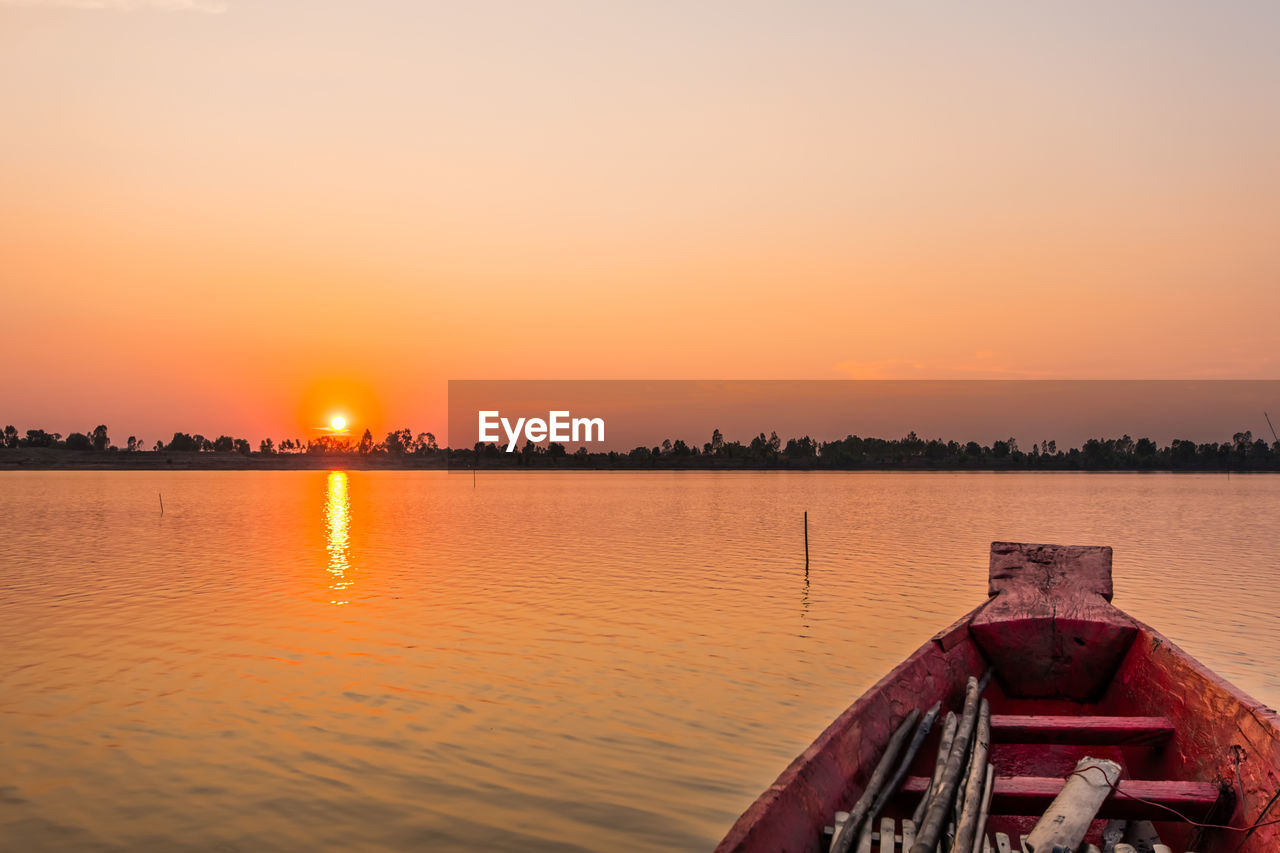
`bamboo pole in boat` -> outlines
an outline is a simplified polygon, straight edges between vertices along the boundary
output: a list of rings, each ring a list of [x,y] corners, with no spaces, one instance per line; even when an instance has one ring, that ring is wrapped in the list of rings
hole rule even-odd
[[[1155,847],[1161,841],[1151,821],[1140,820],[1129,823],[1124,834],[1124,841],[1130,844],[1140,853],[1153,853]]]
[[[1123,839],[1124,834],[1127,824],[1125,820],[1118,820],[1114,819],[1107,822],[1102,834],[1102,853],[1114,853],[1115,845]]]
[[[842,831],[833,838],[832,849],[835,853],[849,853],[858,837],[861,826],[886,779],[907,737],[914,729],[920,714],[919,709],[912,709],[891,737],[882,756],[859,799],[850,810],[850,816]]]
[[[902,756],[892,777],[880,790],[868,814],[860,833],[871,834],[876,819],[880,814],[890,797],[897,792],[923,742],[926,738],[940,710],[941,702],[936,702],[921,719],[910,742]]]
[[[970,772],[965,786],[964,803],[957,827],[956,844],[952,849],[954,853],[972,853],[977,836],[976,832],[983,805],[983,791],[986,783],[988,767],[988,757],[990,746],[990,710],[988,702],[984,699],[980,703],[977,733],[972,752]]]
[[[933,792],[937,790],[942,775],[945,769],[955,734],[957,729],[958,719],[954,711],[948,711],[944,724],[934,771],[930,784],[913,813],[912,821],[918,827],[922,821]]]
[[[975,727],[979,702],[979,687],[977,679],[971,676],[968,681],[963,712],[943,775],[927,809],[924,822],[918,829],[915,843],[910,853],[932,853],[936,847],[949,811],[954,801],[959,779]]]
[[[1086,757],[1080,760],[1059,793],[1028,836],[1029,846],[1034,850],[1052,851],[1056,845],[1074,851],[1081,843],[1100,806],[1111,793],[1113,786],[1118,782],[1121,770],[1119,764],[1111,760]],[[1083,772],[1095,768],[1101,772]]]
[[[981,804],[976,831],[976,838],[984,840],[984,847],[990,845],[986,840],[985,832],[988,819],[994,781],[994,765],[988,761],[986,772]]]
[[[876,799],[870,814],[872,818],[877,817],[888,801],[899,789],[924,741],[930,732],[940,710],[942,703],[936,702],[921,719],[910,742],[898,763],[897,767],[888,784],[883,787]]]

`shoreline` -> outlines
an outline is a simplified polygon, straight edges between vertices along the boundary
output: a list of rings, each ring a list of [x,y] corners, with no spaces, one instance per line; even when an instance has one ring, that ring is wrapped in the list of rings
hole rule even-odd
[[[1045,465],[994,464],[985,460],[969,465],[943,465],[893,463],[844,465],[782,461],[777,464],[754,464],[732,460],[717,460],[711,464],[693,461],[696,457],[634,461],[621,457],[613,462],[537,456],[532,464],[523,464],[518,456],[495,465],[485,458],[477,468],[469,459],[450,462],[450,454],[443,452],[431,455],[263,454],[259,453],[164,451],[104,451],[25,448],[0,450],[0,471],[276,471],[353,470],[385,471],[524,472],[552,471],[657,472],[893,472],[916,473],[1121,473],[1144,474],[1274,474],[1280,471],[1265,469],[1100,466],[1096,467]]]

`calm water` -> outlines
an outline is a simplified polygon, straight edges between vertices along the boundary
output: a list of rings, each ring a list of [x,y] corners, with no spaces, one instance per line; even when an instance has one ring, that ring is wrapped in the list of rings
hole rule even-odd
[[[708,850],[740,812],[841,709],[931,634],[983,600],[989,541],[1003,539],[1115,546],[1116,601],[1263,701],[1280,704],[1280,477],[1139,475],[670,473],[480,474],[480,478],[427,472],[33,472],[0,474],[0,848],[17,850],[582,849]],[[806,581],[800,519],[809,510],[813,566]]]

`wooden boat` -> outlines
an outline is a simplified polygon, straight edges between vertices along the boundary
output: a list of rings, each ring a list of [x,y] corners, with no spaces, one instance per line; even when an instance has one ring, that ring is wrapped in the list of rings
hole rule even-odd
[[[943,711],[960,709],[970,676],[993,675],[983,694],[990,708],[990,761],[994,768],[985,833],[976,850],[1008,836],[1015,852],[1085,756],[1111,760],[1120,765],[1120,782],[1108,791],[1082,842],[1103,848],[1109,819],[1154,829],[1170,850],[1200,853],[1278,853],[1280,846],[1280,716],[1225,682],[1154,630],[1112,606],[1111,548],[999,543],[991,544],[989,599],[953,625],[941,631],[844,711],[736,821],[717,851],[827,851],[831,843],[830,827],[838,810],[849,810],[864,792],[897,727],[910,712],[941,701]],[[943,727],[936,725],[910,763],[902,783],[893,787],[881,815],[868,818],[877,851],[910,850],[912,838],[894,837],[894,825],[914,832],[916,824],[904,824],[932,786]]]

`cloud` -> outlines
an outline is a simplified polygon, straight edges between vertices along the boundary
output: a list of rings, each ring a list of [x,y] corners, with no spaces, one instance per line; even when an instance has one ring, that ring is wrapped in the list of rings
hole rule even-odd
[[[119,11],[123,12],[150,9],[166,11],[187,11],[217,14],[227,11],[227,4],[218,0],[0,0],[0,7],[63,8],[90,10]]]

